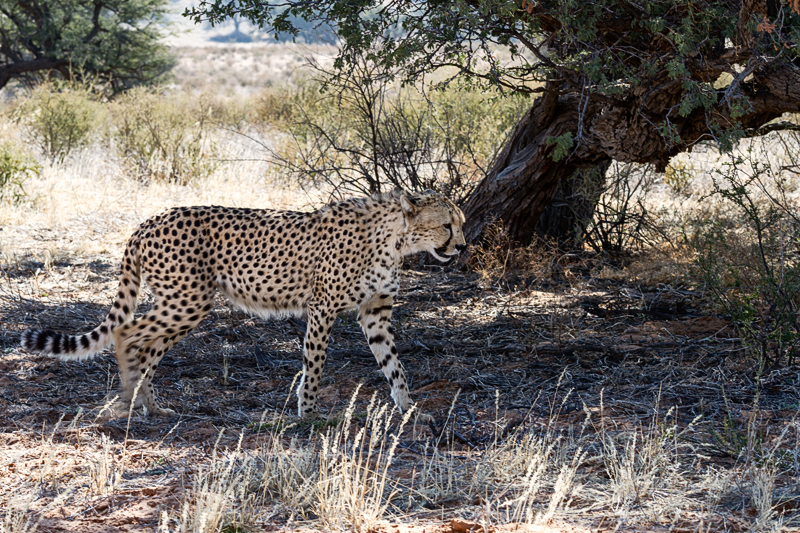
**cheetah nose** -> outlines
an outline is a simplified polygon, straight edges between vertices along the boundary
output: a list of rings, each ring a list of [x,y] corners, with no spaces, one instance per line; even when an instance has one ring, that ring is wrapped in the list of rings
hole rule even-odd
[[[459,252],[463,252],[467,247],[467,245],[465,244],[457,244],[459,245],[455,245],[455,247]]]

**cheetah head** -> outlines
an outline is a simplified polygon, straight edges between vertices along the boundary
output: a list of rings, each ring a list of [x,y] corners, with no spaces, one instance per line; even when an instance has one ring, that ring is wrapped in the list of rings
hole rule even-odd
[[[405,216],[407,226],[406,243],[409,254],[423,251],[427,251],[440,262],[447,262],[466,248],[465,238],[462,229],[465,219],[461,210],[451,201],[442,194],[429,190],[418,194],[402,193],[399,200]]]

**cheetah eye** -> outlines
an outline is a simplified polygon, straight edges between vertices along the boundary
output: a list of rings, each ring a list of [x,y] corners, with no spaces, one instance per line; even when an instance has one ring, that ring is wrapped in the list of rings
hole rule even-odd
[[[444,224],[445,229],[446,229],[451,232],[452,232],[452,224],[448,223],[446,224]]]

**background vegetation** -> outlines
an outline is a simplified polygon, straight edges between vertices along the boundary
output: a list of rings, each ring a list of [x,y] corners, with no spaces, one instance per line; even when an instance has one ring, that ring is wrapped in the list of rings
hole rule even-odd
[[[503,0],[430,2],[423,0],[401,0],[387,4],[376,2],[286,0],[278,5],[254,0],[203,0],[186,9],[185,16],[215,24],[239,17],[277,33],[298,33],[297,20],[304,20],[332,30],[341,45],[334,64],[338,80],[361,77],[360,66],[366,58],[384,75],[414,83],[448,67],[452,71],[439,82],[446,85],[456,81],[493,89],[500,95],[525,94],[537,96],[515,129],[493,167],[464,204],[467,242],[478,243],[487,227],[500,220],[513,239],[526,245],[542,233],[556,234],[566,229],[557,210],[540,219],[558,188],[586,168],[605,168],[612,163],[651,163],[663,172],[672,157],[702,142],[713,142],[727,150],[739,139],[797,126],[778,119],[800,107],[799,75],[800,5],[796,0],[695,0],[677,3],[671,0],[647,0],[632,4],[626,0],[599,0],[586,4],[572,0]],[[587,204],[575,192],[562,195],[563,201]],[[561,241],[574,236],[568,230]]]
[[[69,0],[47,1],[3,0],[0,4],[0,88],[5,88],[11,81],[31,86],[55,75],[64,79],[80,78],[87,74],[104,80],[112,90],[118,91],[136,84],[154,81],[172,66],[173,60],[162,40],[167,32],[164,25],[168,7],[167,0]]]

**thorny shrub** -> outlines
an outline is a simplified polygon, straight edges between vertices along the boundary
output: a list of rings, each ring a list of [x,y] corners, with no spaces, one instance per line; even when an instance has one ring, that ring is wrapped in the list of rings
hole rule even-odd
[[[304,114],[309,113],[316,116],[324,116],[326,112],[335,114],[337,110],[322,106],[319,96],[321,89],[320,83],[316,80],[298,76],[290,83],[284,85],[267,87],[256,96],[254,105],[255,119],[258,124],[272,128],[278,131],[300,136],[309,132],[302,126]]]
[[[162,94],[152,89],[136,88],[121,96],[113,105],[113,124],[107,135],[107,141],[115,147],[120,157],[135,178],[146,183],[152,180],[172,182],[184,185],[195,179],[208,175],[215,167],[215,149],[209,138],[215,125],[212,119],[212,109],[207,98],[197,98],[182,94]]]
[[[697,170],[689,163],[678,160],[672,160],[665,170],[664,177],[664,182],[675,194],[687,197],[692,195],[692,186],[693,178]]]
[[[425,96],[414,88],[399,87],[382,67],[362,57],[347,74],[332,72],[319,65],[315,65],[315,77],[299,80],[285,90],[270,89],[260,96],[257,106],[260,121],[284,134],[283,142],[276,149],[269,149],[269,158],[299,183],[314,186],[324,185],[339,196],[366,194],[400,188],[417,191],[434,188],[457,201],[465,198],[479,180],[483,178],[507,134],[529,103],[521,97],[491,99],[482,92],[463,88],[434,90]]]
[[[0,202],[9,202],[13,204],[20,204],[27,195],[23,186],[24,182],[32,176],[38,176],[41,168],[36,162],[31,155],[9,141],[2,141],[0,145]]]
[[[588,198],[598,198],[591,220],[585,226],[584,243],[597,253],[631,251],[644,248],[661,240],[661,231],[652,213],[646,205],[645,199],[659,177],[651,165],[626,164],[614,162],[607,172],[605,180],[584,179],[584,186],[588,189],[581,194]],[[590,190],[597,187],[601,189],[597,191]]]
[[[23,125],[29,139],[53,163],[62,163],[69,154],[85,147],[92,142],[94,133],[105,110],[99,100],[102,94],[90,83],[64,81],[44,83],[34,88],[17,110],[18,116]]]
[[[777,366],[784,362],[793,364],[800,349],[800,261],[797,255],[800,232],[797,197],[792,197],[796,184],[767,162],[764,154],[751,147],[740,155],[732,155],[729,161],[714,172],[711,196],[719,198],[727,208],[723,212],[726,216],[704,222],[697,243],[697,271],[706,288],[723,311],[731,316],[743,340],[755,356],[760,366]]]

